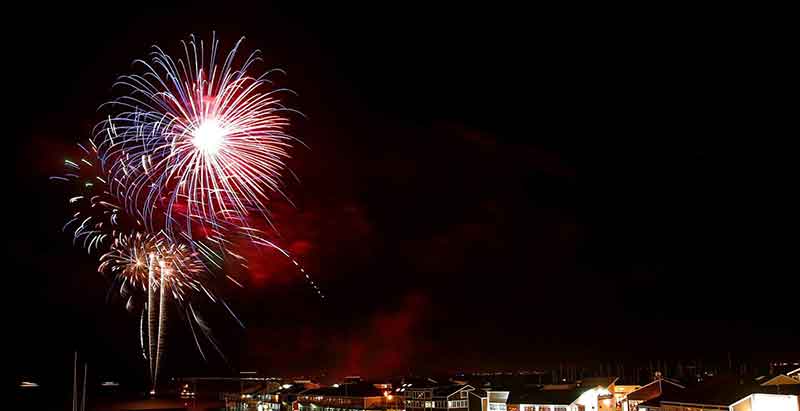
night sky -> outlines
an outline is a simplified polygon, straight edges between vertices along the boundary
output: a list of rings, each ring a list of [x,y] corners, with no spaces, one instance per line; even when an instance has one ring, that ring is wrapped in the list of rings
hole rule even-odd
[[[251,369],[286,374],[373,375],[544,366],[558,361],[722,357],[727,350],[746,358],[798,357],[797,269],[787,237],[790,206],[773,195],[779,187],[770,170],[775,165],[761,143],[763,105],[755,109],[738,49],[745,40],[695,18],[676,20],[644,13],[633,20],[614,10],[520,10],[504,7],[462,8],[403,3],[384,9],[342,8],[239,6],[229,11],[222,2],[213,8],[156,9],[75,8],[17,11],[22,27],[4,27],[6,141],[11,142],[5,181],[5,340],[16,374],[69,379],[72,350],[81,350],[98,373],[119,379],[145,380],[145,366],[138,356],[138,322],[117,298],[106,301],[108,281],[96,272],[96,262],[59,230],[68,215],[67,196],[47,178],[58,173],[74,142],[86,138],[104,114],[96,108],[112,96],[111,83],[156,43],[173,53],[191,32],[206,40],[215,29],[226,47],[245,34],[244,48],[264,51],[263,69],[281,67],[288,72],[276,82],[299,93],[288,102],[308,117],[295,119],[291,132],[309,145],[295,149],[290,165],[301,181],[288,185],[293,206],[277,200],[273,208],[282,243],[298,255],[329,297],[322,303],[285,261],[269,253],[256,259],[245,289],[227,294],[247,328],[241,331],[219,306],[205,306],[230,365],[214,354],[203,364],[183,324],[172,322],[165,370],[168,375],[222,374]]]

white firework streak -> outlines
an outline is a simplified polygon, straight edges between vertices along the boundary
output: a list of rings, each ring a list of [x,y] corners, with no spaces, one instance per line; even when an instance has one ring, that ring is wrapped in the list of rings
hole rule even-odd
[[[155,363],[155,373],[153,377],[153,386],[154,390],[157,383],[158,373],[160,366],[162,355],[162,349],[165,343],[165,330],[167,315],[167,310],[165,306],[166,302],[166,297],[168,293],[166,286],[167,282],[167,278],[170,274],[169,264],[163,260],[159,260],[160,271],[159,304],[158,336],[157,339]]]
[[[155,272],[155,258],[154,254],[150,254],[148,258],[148,285],[147,289],[148,295],[147,309],[148,313],[148,357],[150,368],[150,374],[154,387],[156,384],[154,354],[156,350],[155,344],[156,342],[155,338],[156,317],[157,313],[155,309],[155,301],[156,297],[155,292],[156,285]]]

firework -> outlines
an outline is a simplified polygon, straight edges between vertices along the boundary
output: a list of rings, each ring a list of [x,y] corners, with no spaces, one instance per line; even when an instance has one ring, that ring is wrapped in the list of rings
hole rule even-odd
[[[152,380],[157,381],[165,340],[165,329],[168,311],[166,305],[168,296],[179,305],[185,302],[187,291],[198,291],[204,288],[201,281],[204,271],[196,253],[184,244],[171,243],[166,236],[137,233],[130,235],[121,235],[114,240],[109,251],[101,256],[99,270],[108,272],[122,284],[121,289],[128,284],[145,292],[147,296],[147,303],[141,318],[147,315],[147,349],[144,343],[144,332],[142,327],[142,347],[145,358],[149,360]],[[130,296],[128,306],[132,305]]]
[[[192,38],[183,44],[183,58],[174,59],[155,46],[149,60],[135,60],[142,72],[121,77],[115,86],[125,93],[105,106],[114,112],[96,126],[94,137],[80,147],[78,156],[65,160],[65,174],[51,179],[72,183],[74,192],[69,201],[73,214],[63,229],[73,231],[73,242],[100,258],[99,271],[108,274],[130,312],[140,311],[140,340],[143,357],[148,360],[152,382],[155,388],[166,342],[167,304],[173,302],[187,322],[201,356],[206,359],[197,331],[224,357],[209,327],[195,307],[198,295],[222,304],[239,325],[244,326],[225,301],[214,292],[216,279],[225,279],[242,288],[236,274],[247,270],[248,263],[238,248],[246,246],[277,251],[290,260],[322,299],[324,295],[301,264],[260,229],[255,219],[262,217],[269,221],[268,205],[274,195],[282,195],[282,178],[294,139],[285,132],[291,110],[283,106],[278,97],[289,90],[272,88],[268,76],[277,69],[255,77],[248,73],[259,59],[257,50],[243,59],[236,56],[242,39],[220,60],[215,36],[208,47]]]
[[[279,97],[289,90],[271,88],[269,75],[280,70],[272,70],[256,77],[249,74],[259,57],[258,50],[241,60],[236,56],[243,40],[239,40],[223,59],[218,56],[218,41],[213,36],[210,45],[192,38],[183,44],[183,57],[174,59],[156,46],[149,60],[136,60],[135,64],[142,72],[121,77],[115,86],[125,94],[107,104],[115,113],[96,127],[99,153],[112,192],[124,202],[126,208],[143,219],[150,229],[161,226],[170,234],[183,233],[194,236],[196,224],[215,226],[224,221],[245,227],[253,215],[268,217],[267,205],[274,194],[282,195],[282,176],[292,143],[296,140],[284,132],[289,125],[288,114],[293,111],[282,104]]]
[[[184,301],[187,290],[194,291],[199,291],[204,288],[203,281],[205,270],[197,254],[190,249],[186,244],[175,244],[162,235],[136,233],[132,235],[121,235],[114,239],[109,251],[100,257],[99,271],[109,273],[123,285],[130,284],[145,291],[152,286],[161,287],[165,277],[169,291],[177,301]]]
[[[99,166],[98,150],[91,139],[85,144],[76,144],[79,149],[76,156],[64,160],[64,175],[51,177],[51,179],[68,183],[71,193],[69,200],[69,204],[73,214],[64,226],[65,231],[69,230],[73,232],[73,243],[86,249],[90,254],[94,251],[102,250],[115,238],[121,229],[142,227],[141,220],[129,219],[127,214],[123,212],[118,200],[107,189],[107,182],[104,178]]]

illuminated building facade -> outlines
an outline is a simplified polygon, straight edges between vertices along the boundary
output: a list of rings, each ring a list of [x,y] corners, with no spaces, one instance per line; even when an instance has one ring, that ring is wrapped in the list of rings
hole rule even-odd
[[[379,388],[372,384],[364,383],[355,383],[351,384],[344,384],[327,387],[311,389],[299,393],[292,411],[402,411],[404,407],[404,401],[402,396],[396,395],[389,389]]]
[[[469,411],[470,393],[476,389],[469,384],[453,384],[451,385],[427,386],[422,387],[415,385],[406,388],[405,405],[407,411],[445,410],[456,411]]]
[[[734,403],[729,407],[729,411],[799,411],[800,405],[798,401],[798,396],[794,395],[764,394],[752,394]]]
[[[507,411],[617,411],[617,405],[613,392],[615,379],[604,379],[604,382],[586,381],[580,384],[568,384],[516,390],[512,389],[508,400]]]
[[[647,406],[646,402],[650,404],[658,404],[654,400],[666,395],[668,398],[673,392],[684,390],[685,386],[664,378],[657,378],[657,379],[629,393],[621,402],[621,407],[622,411],[639,411],[640,407],[647,411]]]
[[[469,411],[507,411],[507,401],[511,391],[506,390],[488,389],[485,390],[479,389],[470,391],[469,400]]]
[[[309,389],[319,388],[319,384],[303,383],[295,383],[293,384],[284,384],[278,389],[268,394],[260,396],[257,411],[291,411],[295,402],[299,394]]]
[[[703,383],[686,389],[667,393],[638,405],[637,411],[798,411],[798,384],[787,384],[776,377],[764,383],[755,382],[738,376],[718,376]],[[779,385],[774,385],[769,382],[783,382]]]

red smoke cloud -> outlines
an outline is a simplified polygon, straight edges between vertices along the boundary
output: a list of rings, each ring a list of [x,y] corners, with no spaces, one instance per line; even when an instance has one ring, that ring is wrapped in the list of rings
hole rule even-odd
[[[344,354],[333,374],[337,376],[347,375],[380,376],[406,371],[409,364],[414,362],[409,358],[418,354],[420,349],[425,351],[425,344],[420,343],[421,323],[424,319],[429,306],[429,299],[426,295],[415,293],[405,297],[397,311],[377,313],[361,329],[357,329],[350,335],[336,343],[337,351]]]
[[[330,379],[323,382],[332,383],[348,375],[359,375],[366,378],[407,373],[412,365],[420,365],[420,359],[428,357],[433,346],[425,331],[430,318],[429,311],[431,303],[428,295],[416,292],[405,296],[394,309],[385,310],[370,316],[353,315],[357,319],[362,318],[362,322],[346,328],[326,328],[318,326],[318,321],[308,322],[303,314],[287,323],[280,321],[265,323],[255,327],[248,327],[243,352],[247,354],[245,362],[251,366],[258,364],[268,370],[279,372],[293,372],[297,375],[316,375],[321,370],[326,370]]]
[[[324,270],[320,270],[320,258],[334,261],[342,259],[342,255],[351,255],[344,260],[355,261],[363,257],[371,243],[369,239],[373,232],[372,225],[367,219],[364,209],[350,202],[323,209],[306,209],[302,211],[284,202],[276,202],[270,206],[270,218],[269,222],[264,219],[253,219],[249,224],[265,233],[273,243],[287,251],[308,272],[318,281],[332,270],[329,264]],[[297,269],[292,262],[279,252],[266,246],[255,247],[243,241],[237,249],[248,260],[249,268],[244,275],[244,281],[257,288],[290,283],[299,279]]]

